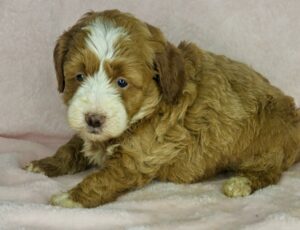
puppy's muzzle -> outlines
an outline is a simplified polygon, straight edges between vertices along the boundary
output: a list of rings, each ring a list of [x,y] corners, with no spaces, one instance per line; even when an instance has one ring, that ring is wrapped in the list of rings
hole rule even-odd
[[[99,133],[99,132],[105,121],[106,117],[102,115],[96,114],[87,113],[86,115],[85,113],[85,120],[88,126],[88,130],[92,133]]]

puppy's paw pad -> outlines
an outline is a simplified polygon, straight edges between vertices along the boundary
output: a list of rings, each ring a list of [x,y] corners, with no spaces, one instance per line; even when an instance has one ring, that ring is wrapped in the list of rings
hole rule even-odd
[[[30,163],[30,164],[24,167],[23,169],[29,172],[31,172],[45,174],[45,173],[39,166],[35,165],[32,163]]]
[[[233,177],[226,181],[225,182],[223,185],[223,192],[226,196],[231,197],[242,197],[250,195],[252,191],[251,186],[251,182],[248,178],[244,177]]]
[[[54,195],[51,197],[50,202],[51,205],[63,207],[68,208],[82,208],[83,206],[79,203],[72,200],[67,192],[63,193],[62,193]]]

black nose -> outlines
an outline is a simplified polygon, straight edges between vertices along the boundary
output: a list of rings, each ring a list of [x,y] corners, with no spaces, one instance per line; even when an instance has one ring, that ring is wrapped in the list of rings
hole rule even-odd
[[[92,114],[86,114],[85,116],[85,120],[88,125],[89,126],[95,128],[99,128],[104,123],[105,117],[100,115]]]

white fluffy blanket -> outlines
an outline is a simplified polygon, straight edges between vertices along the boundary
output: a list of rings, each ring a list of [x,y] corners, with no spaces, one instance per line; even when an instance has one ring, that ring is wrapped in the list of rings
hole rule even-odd
[[[249,1],[229,0],[198,0],[183,1],[169,0],[159,1],[145,0],[141,1],[129,0],[100,1],[62,0],[43,1],[35,0],[0,0],[0,7],[0,155],[0,229],[210,229],[300,229],[300,164],[296,165],[284,174],[279,184],[261,190],[246,198],[231,199],[224,196],[220,190],[224,175],[217,178],[193,185],[180,185],[156,182],[140,190],[126,194],[114,202],[94,209],[65,209],[46,205],[51,194],[66,190],[80,181],[88,172],[75,175],[52,178],[26,172],[20,168],[30,161],[53,154],[58,146],[66,141],[72,132],[66,125],[65,110],[56,91],[56,82],[52,60],[52,52],[57,36],[87,10],[101,10],[115,8],[133,13],[140,18],[161,28],[172,42],[176,43],[182,39],[193,41],[203,48],[218,53],[223,53],[230,57],[247,63],[269,78],[273,83],[300,102],[300,2],[296,0],[253,0]]]

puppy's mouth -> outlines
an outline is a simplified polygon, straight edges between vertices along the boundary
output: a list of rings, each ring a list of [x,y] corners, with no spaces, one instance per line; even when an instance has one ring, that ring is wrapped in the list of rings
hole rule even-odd
[[[88,133],[90,134],[97,135],[101,134],[102,130],[101,128],[96,128],[88,126],[87,125],[87,129],[86,127]]]
[[[92,141],[105,141],[111,138],[111,136],[107,133],[105,129],[103,129],[103,126],[99,127],[94,127],[86,126],[80,133],[80,134],[84,140],[85,139]]]

